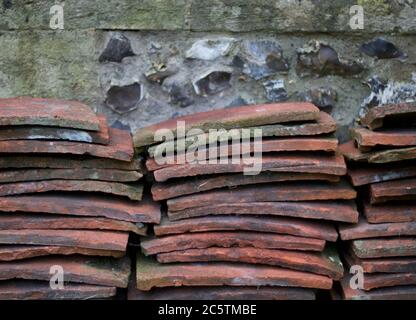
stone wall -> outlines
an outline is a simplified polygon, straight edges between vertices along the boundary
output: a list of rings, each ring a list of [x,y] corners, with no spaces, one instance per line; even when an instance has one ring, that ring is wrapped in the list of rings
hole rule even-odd
[[[339,137],[344,140],[361,107],[401,100],[416,100],[416,0],[340,0],[336,1],[304,0],[269,1],[263,0],[106,0],[68,0],[64,2],[64,30],[50,30],[50,6],[60,2],[41,0],[0,0],[0,97],[27,95],[82,100],[107,115],[114,126],[136,128],[187,113],[237,105],[275,101],[312,101],[325,111],[329,112],[340,122]],[[364,28],[352,30],[350,26],[350,7],[357,4],[364,8]]]

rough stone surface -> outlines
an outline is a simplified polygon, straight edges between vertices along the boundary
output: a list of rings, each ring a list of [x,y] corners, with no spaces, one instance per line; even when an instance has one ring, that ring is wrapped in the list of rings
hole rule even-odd
[[[1,153],[25,154],[30,153],[61,154],[89,155],[123,161],[132,161],[134,153],[131,136],[128,132],[119,129],[111,128],[110,130],[110,143],[107,145],[103,145],[75,142],[51,141],[23,140],[7,141],[0,141],[0,147]]]
[[[196,207],[213,205],[217,204],[234,203],[270,202],[301,201],[328,200],[351,200],[356,198],[356,191],[348,184],[344,182],[338,183],[312,182],[284,182],[277,185],[256,185],[239,187],[227,190],[214,190],[196,194],[183,196],[168,200],[167,204],[170,211],[178,211]]]
[[[405,203],[384,204],[380,205],[371,205],[367,203],[364,204],[364,213],[367,220],[371,223],[388,223],[411,222],[416,221],[416,208],[414,202],[409,203],[403,202]]]
[[[69,282],[73,282],[107,286],[125,288],[128,286],[128,281],[130,274],[130,260],[127,256],[121,259],[103,258],[80,256],[75,256],[70,259],[66,257],[53,256],[51,257],[41,257],[32,259],[4,262],[0,262],[0,280],[22,279],[33,280],[41,280],[50,281],[50,267],[56,265],[62,266],[65,272],[65,280]]]
[[[110,140],[106,117],[102,115],[98,115],[100,126],[99,131],[91,131],[75,129],[43,126],[0,126],[0,141],[7,140],[64,140],[89,143],[104,144],[108,144]]]
[[[141,244],[142,251],[146,255],[150,255],[181,250],[192,249],[202,249],[212,247],[244,247],[263,248],[296,250],[317,251],[322,251],[325,245],[325,241],[320,239],[305,238],[286,235],[282,235],[270,233],[263,233],[238,231],[234,232],[230,231],[222,232],[207,232],[172,235],[161,237],[157,237],[150,239],[142,239]]]
[[[412,200],[416,199],[416,178],[408,178],[399,180],[383,182],[370,185],[370,201],[372,204],[381,203],[394,200]]]
[[[368,238],[373,238],[395,236],[416,236],[416,222],[392,223],[376,223],[378,224],[368,223],[365,218],[360,218],[359,223],[354,225],[345,224],[339,226],[340,236],[342,240],[348,240]]]
[[[334,226],[328,223],[319,223],[305,219],[301,219],[278,217],[233,216],[208,216],[206,217],[194,218],[175,221],[170,221],[167,217],[163,217],[160,224],[154,226],[154,231],[156,236],[160,236],[185,233],[219,231],[250,231],[271,233],[284,234],[303,237],[327,240],[328,241],[337,241],[338,235]]]
[[[71,229],[94,230],[105,230],[131,232],[141,235],[146,235],[147,228],[142,223],[132,223],[125,221],[96,217],[88,217],[66,216],[49,214],[45,214],[5,213],[0,214],[0,230],[10,230],[33,229],[43,229],[46,225],[48,229]]]
[[[169,263],[208,262],[239,262],[243,263],[271,265],[291,269],[314,273],[328,276],[334,280],[338,280],[342,278],[344,271],[343,266],[335,250],[331,252],[327,251],[322,253],[308,253],[296,251],[249,248],[220,248],[212,247],[203,249],[191,249],[166,253],[161,253],[156,256],[159,263]]]
[[[160,205],[147,199],[141,202],[124,200],[113,198],[93,196],[69,195],[58,195],[32,195],[20,196],[0,197],[0,211],[10,212],[50,213],[68,215],[83,216],[104,217],[119,220],[146,223],[160,223]]]
[[[412,123],[415,121],[416,107],[416,103],[403,103],[397,104],[384,105],[372,108],[367,112],[365,116],[361,118],[361,123],[366,126],[370,129],[374,130],[383,127],[388,126],[389,123],[394,122],[398,123],[403,127],[403,121]]]
[[[344,159],[341,155],[327,155],[300,153],[295,154],[281,154],[265,155],[261,157],[252,157],[250,161],[261,167],[262,171],[282,172],[313,173],[318,173],[334,175],[346,175],[346,165]],[[169,179],[174,178],[188,177],[200,175],[243,172],[247,166],[242,160],[239,164],[235,164],[230,161],[226,164],[211,164],[207,165],[201,164],[183,164],[170,166],[154,171],[155,180],[159,182],[163,182]]]
[[[320,219],[353,223],[357,223],[359,214],[354,203],[350,202],[340,202],[336,203],[330,202],[267,202],[251,203],[229,204],[219,204],[210,206],[200,207],[179,211],[168,211],[169,220],[179,220],[193,217],[197,217],[211,215],[225,215],[229,214],[248,215],[265,215],[294,217],[312,219]]]
[[[27,125],[37,125],[63,127],[97,131],[100,129],[100,123],[98,118],[90,107],[79,102],[58,100],[54,99],[47,99],[24,97],[18,97],[20,98],[0,99],[0,126]]]
[[[103,299],[112,297],[116,295],[116,287],[109,287],[94,285],[90,285],[69,283],[65,284],[64,290],[57,290],[51,289],[49,282],[20,280],[13,280],[11,281],[2,281],[0,284],[0,300],[76,300],[99,299]]]
[[[262,125],[287,122],[315,120],[319,118],[319,109],[309,103],[282,103],[280,104],[270,104],[256,105],[237,107],[230,109],[222,109],[194,114],[180,117],[140,129],[134,135],[134,147],[139,147],[155,143],[154,137],[156,130],[165,129],[171,130],[176,136],[178,121],[184,121],[186,131],[196,128],[206,132],[210,129],[224,129],[243,128]]]
[[[416,256],[416,239],[411,237],[396,237],[394,238],[377,238],[361,240],[353,240],[351,245],[354,252],[359,258],[370,258],[391,257],[412,256]]]
[[[135,171],[130,171],[114,169],[95,169],[81,168],[79,169],[29,169],[7,170],[0,170],[0,183],[13,183],[29,181],[61,180],[92,180],[116,182],[137,182],[143,175],[142,173]]]
[[[154,183],[151,188],[152,196],[155,201],[163,200],[189,194],[192,194],[224,187],[232,188],[237,186],[288,181],[297,181],[320,180],[335,182],[339,181],[339,176],[322,174],[304,173],[290,173],[264,172],[257,175],[227,174],[221,175],[217,175],[210,177],[198,176],[190,179],[188,178],[178,179],[161,183]]]
[[[137,286],[139,290],[147,291],[155,287],[190,286],[254,286],[258,287],[263,286],[294,287],[329,289],[332,287],[332,281],[329,277],[298,271],[268,266],[252,266],[244,264],[216,263],[192,264],[157,264],[153,259],[144,257],[139,254],[136,270],[142,271],[137,273]]]

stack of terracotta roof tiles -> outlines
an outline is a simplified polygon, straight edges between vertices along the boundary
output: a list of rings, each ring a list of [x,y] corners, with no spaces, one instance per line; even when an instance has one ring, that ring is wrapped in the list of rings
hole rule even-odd
[[[332,221],[358,222],[358,214],[354,202],[356,192],[340,177],[346,174],[346,166],[342,155],[336,154],[338,142],[332,135],[336,128],[336,123],[330,116],[308,103],[284,103],[249,106],[207,112],[174,119],[138,130],[134,137],[135,148],[147,146],[150,157],[146,163],[147,169],[152,172],[156,181],[151,188],[154,201],[167,201],[166,211],[160,225],[154,225],[154,236],[141,240],[142,253],[137,254],[137,283],[132,284],[129,293],[130,299],[315,299],[316,289],[331,289],[333,280],[342,278],[343,267],[337,254],[327,242],[337,241],[337,232]],[[193,163],[177,163],[182,151],[178,151],[180,145],[198,144],[211,128],[220,129],[262,129],[262,154],[259,158],[263,168],[258,175],[243,175],[244,161],[232,162],[231,156],[242,151],[241,145],[204,145],[196,151],[199,160]],[[154,135],[160,129],[175,132],[178,121],[184,121],[186,130],[198,128],[204,131],[184,141],[177,140],[163,143],[164,152],[160,151],[160,145],[154,145]],[[172,164],[162,163],[153,156],[167,153],[173,150],[178,152]],[[227,161],[204,163],[205,159],[215,160],[213,148]],[[250,151],[256,149],[251,144]]]
[[[77,102],[44,99],[15,98],[13,99],[0,99],[0,277],[0,299],[63,298],[70,299],[103,298],[115,296],[117,287],[127,287],[130,271],[130,263],[126,253],[129,231],[140,235],[146,234],[146,226],[142,223],[157,223],[160,219],[160,209],[156,203],[142,201],[141,170],[139,159],[135,159],[131,135],[127,132],[107,127],[106,118],[96,114],[87,106]],[[55,272],[52,266],[59,266],[63,272],[64,290],[54,290],[49,283]]]
[[[416,201],[416,165],[415,161],[416,155],[416,104],[406,104],[386,105],[373,108],[361,119],[362,127],[351,129],[354,140],[341,146],[341,150],[349,161],[348,174],[353,184],[360,192],[360,205],[362,214],[357,225],[345,225],[340,227],[341,240],[346,240],[345,259],[349,267],[354,265],[361,266],[364,273],[362,290],[354,289],[359,282],[350,287],[350,278],[346,277],[341,283],[344,299],[416,299]]]

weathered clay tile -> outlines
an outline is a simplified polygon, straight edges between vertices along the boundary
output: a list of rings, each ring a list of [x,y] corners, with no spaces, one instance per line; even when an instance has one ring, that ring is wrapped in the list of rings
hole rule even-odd
[[[316,120],[319,116],[319,109],[310,103],[281,103],[279,104],[271,104],[255,105],[215,110],[194,114],[184,116],[169,120],[137,130],[134,136],[134,146],[138,147],[155,143],[154,138],[155,132],[160,129],[166,129],[171,130],[176,136],[177,122],[181,121],[185,122],[185,130],[187,131],[194,128],[198,128],[206,132],[210,129],[217,128],[228,129],[249,127],[259,125],[300,121],[305,121]]]
[[[180,211],[168,211],[169,220],[176,220],[211,215],[219,215],[236,214],[240,215],[281,216],[314,219],[319,219],[337,221],[353,223],[357,223],[359,215],[354,202],[322,202],[316,201],[314,202],[270,202],[223,204],[193,208]]]
[[[389,287],[404,286],[416,285],[416,273],[387,273],[385,274],[365,274],[364,278],[363,287],[363,291],[367,291],[379,288]]]
[[[416,147],[403,148],[384,150],[378,151],[362,152],[355,146],[353,141],[349,141],[339,146],[339,151],[345,156],[347,160],[354,161],[365,161],[371,163],[386,163],[400,161],[416,159]]]
[[[385,126],[386,122],[390,122],[396,118],[396,121],[402,121],[411,118],[415,119],[413,118],[416,113],[416,103],[400,103],[397,104],[382,105],[372,108],[367,112],[365,116],[361,118],[361,123],[367,127],[372,130],[380,128]]]
[[[42,195],[28,195],[20,196],[0,197],[0,211],[5,212],[21,212],[44,213],[49,213],[80,216],[103,217],[126,221],[146,223],[159,223],[161,218],[160,205],[148,199],[139,202],[122,199],[91,195],[85,196],[81,195],[57,194],[51,195],[46,194]]]
[[[251,168],[254,164],[263,171],[283,172],[318,173],[334,175],[346,175],[346,167],[344,159],[341,155],[300,154],[294,154],[265,155],[261,157],[251,158],[249,166],[242,161],[238,164],[232,163],[231,159],[227,164],[193,164],[185,163],[187,164],[169,166],[153,172],[157,182],[163,182],[169,179],[174,178],[187,177],[201,175],[212,174],[233,173],[242,172],[246,169]]]
[[[333,225],[329,223],[312,221],[306,219],[302,219],[282,217],[274,216],[276,217],[266,216],[261,217],[255,216],[209,216],[197,218],[186,219],[175,221],[171,221],[164,215],[160,224],[154,226],[154,232],[156,236],[160,236],[193,232],[228,231],[250,231],[285,234],[303,237],[321,239],[333,242],[337,240],[338,234]],[[0,217],[0,228],[1,226],[1,215]]]
[[[10,261],[19,260],[37,257],[53,255],[75,255],[98,256],[120,258],[127,254],[123,251],[106,250],[98,249],[94,249],[71,246],[70,247],[66,246],[52,245],[48,246],[36,245],[0,245],[0,261]]]
[[[49,141],[27,140],[4,141],[0,141],[0,152],[10,154],[10,153],[17,154],[39,153],[46,154],[56,154],[89,155],[97,157],[113,159],[123,161],[132,161],[134,153],[131,136],[129,132],[119,129],[111,128],[109,129],[110,137],[110,141],[108,145],[102,145],[78,142],[66,141]]]
[[[377,205],[364,204],[363,210],[367,220],[371,223],[387,223],[391,222],[393,223],[402,222],[409,222],[416,221],[416,206],[414,202],[406,203],[408,202],[398,203]]]
[[[127,288],[128,284],[128,280],[130,275],[130,260],[127,256],[121,259],[117,259],[102,257],[72,256],[69,260],[66,256],[49,256],[15,261],[0,262],[0,280],[22,279],[33,280],[45,280],[49,282],[51,277],[50,271],[52,266],[61,266],[64,271],[65,281],[115,287]]]
[[[122,183],[88,180],[44,180],[46,181],[23,182],[0,184],[0,196],[8,196],[35,193],[42,193],[54,191],[57,192],[94,192],[126,197],[132,200],[141,200],[143,192],[143,184],[126,184]]]
[[[15,140],[63,140],[80,142],[102,144],[108,144],[110,140],[106,117],[103,115],[98,115],[100,127],[99,131],[91,131],[67,128],[40,126],[0,126],[0,141]]]
[[[36,125],[75,128],[96,131],[100,130],[98,118],[90,107],[80,102],[50,99],[23,97],[12,98],[0,99],[0,126],[21,125]]]
[[[399,180],[383,182],[370,185],[370,201],[372,204],[381,203],[393,200],[412,200],[416,199],[416,178],[408,178]]]
[[[194,262],[234,262],[269,265],[319,274],[328,276],[334,280],[338,280],[342,278],[344,271],[343,266],[335,250],[327,250],[321,253],[317,253],[296,251],[267,249],[255,248],[226,248],[213,247],[202,249],[191,249],[157,254],[157,260],[161,263],[176,263],[181,262],[185,263]]]
[[[350,277],[345,277],[341,282],[342,289],[342,293],[343,297],[347,300],[416,300],[416,286],[409,286],[391,287],[376,289],[370,291],[366,291],[358,289],[352,289],[350,285]]]
[[[255,130],[261,130],[262,136],[265,137],[284,137],[307,136],[311,136],[323,134],[327,134],[335,132],[337,127],[336,121],[328,114],[324,112],[320,112],[317,120],[313,122],[297,123],[273,124],[269,125],[252,127],[245,128],[246,130],[250,130],[250,136],[254,135]],[[191,144],[195,146],[200,145],[202,146],[204,141],[209,141],[209,135],[205,133],[194,137],[200,143],[192,142],[193,139],[180,139],[169,142],[164,142],[164,149],[167,151],[176,151],[176,143],[181,143],[188,148]],[[231,138],[228,132],[226,133],[228,134],[220,135],[217,142],[229,141]],[[148,152],[151,157],[154,157],[158,145],[148,147]]]
[[[272,202],[277,201],[281,202],[290,201],[338,200],[351,200],[356,198],[356,192],[349,184],[344,182],[338,183],[312,182],[297,182],[283,183],[272,185],[260,185],[246,186],[223,190],[214,190],[201,193],[183,196],[168,200],[167,204],[170,211],[178,211],[196,207],[214,205],[220,203],[240,203],[263,202]]]
[[[19,230],[0,230],[0,244],[14,244],[37,245],[54,245],[95,249],[117,251],[125,251],[127,246],[128,238],[128,233],[109,231],[79,230],[62,230],[34,229],[23,229]]]
[[[364,273],[416,273],[416,257],[393,257],[381,258],[359,259],[351,249],[348,253],[344,253],[344,258],[348,267],[355,265],[360,265],[363,269]]]
[[[257,287],[264,286],[295,287],[330,289],[332,286],[332,280],[328,277],[320,275],[275,267],[243,264],[217,263],[159,264],[151,258],[147,258],[139,255],[137,259],[137,286],[139,290],[147,291],[155,287],[202,286],[253,286]]]
[[[325,241],[321,239],[316,239],[269,233],[247,232],[239,231],[233,232],[227,231],[225,232],[206,232],[181,234],[150,238],[141,240],[141,246],[142,250],[145,255],[150,255],[167,252],[190,249],[202,249],[212,247],[242,247],[265,248],[297,250],[322,251],[325,245]]]
[[[416,256],[416,238],[410,237],[395,237],[393,238],[376,238],[360,240],[353,240],[351,244],[353,252],[360,258],[368,258],[391,257],[412,256]]]
[[[233,143],[213,147],[205,146],[190,151],[180,152],[181,156],[191,157],[192,156],[196,159],[215,159],[218,157],[224,158],[233,156],[246,154],[255,152],[261,146],[261,153],[278,152],[314,151],[331,152],[336,152],[338,145],[338,140],[335,138],[315,137],[289,137],[283,138],[262,139],[261,142],[256,142],[256,147],[253,141],[243,143],[240,141]],[[155,154],[149,152],[150,157],[146,162],[146,166],[149,171],[154,171],[167,166],[165,164],[160,165],[154,160]],[[168,157],[164,157],[165,162],[171,164],[176,164],[176,156],[174,155]],[[162,155],[159,150],[158,158]]]
[[[32,181],[53,180],[59,179],[64,180],[94,180],[103,181],[126,182],[134,182],[139,180],[144,175],[137,171],[130,171],[115,169],[95,169],[81,168],[79,169],[28,169],[6,170],[0,170],[0,183],[4,183]]]
[[[133,284],[128,287],[127,300],[228,300],[315,300],[315,293],[313,289],[282,287],[226,287],[222,286],[214,287],[174,287],[156,288],[149,291],[141,291],[136,288],[136,282],[133,280]]]
[[[92,285],[69,283],[65,284],[64,289],[56,290],[51,288],[49,282],[40,281],[18,280],[12,280],[8,281],[4,281],[0,282],[0,300],[75,300],[98,299],[102,299],[112,297],[116,295],[116,287],[111,287]]]
[[[0,168],[5,169],[49,168],[53,169],[115,169],[129,171],[137,171],[142,172],[141,162],[141,158],[137,157],[134,157],[131,162],[103,158],[73,157],[63,157],[60,155],[44,155],[40,156],[32,155],[4,155],[2,154],[0,158]]]
[[[365,218],[361,217],[358,224],[343,224],[339,226],[340,236],[342,240],[349,240],[369,238],[385,237],[394,236],[416,236],[416,222],[392,223],[382,223],[376,224],[372,223],[368,223]]]
[[[85,217],[45,214],[3,213],[0,216],[0,230],[6,230],[10,229],[14,230],[29,229],[45,229],[45,225],[49,229],[71,229],[94,230],[105,230],[131,232],[140,235],[147,235],[147,227],[141,223],[133,223],[119,220],[96,217]]]
[[[381,182],[416,176],[416,168],[415,164],[404,164],[400,162],[396,164],[389,164],[385,165],[371,164],[368,165],[363,163],[358,166],[353,166],[348,168],[348,175],[353,185],[356,186],[368,185],[368,184]]]
[[[206,176],[199,176],[188,178],[177,179],[161,183],[153,183],[151,190],[153,199],[156,201],[163,200],[189,194],[192,194],[225,187],[232,188],[237,186],[288,181],[298,181],[321,180],[334,182],[338,182],[340,178],[339,176],[315,173],[297,173],[263,172],[257,175],[244,175],[240,173],[234,174],[229,174]]]
[[[352,136],[356,141],[358,145],[361,150],[367,150],[367,149],[381,146],[388,147],[416,146],[416,134],[415,130],[408,129],[380,131],[373,131],[363,128],[354,128],[350,131],[352,132]]]

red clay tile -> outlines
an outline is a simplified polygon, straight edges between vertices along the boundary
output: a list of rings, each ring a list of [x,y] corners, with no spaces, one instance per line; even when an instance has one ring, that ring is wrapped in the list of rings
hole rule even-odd
[[[166,263],[213,262],[236,262],[254,264],[269,265],[319,274],[328,276],[334,280],[338,280],[342,278],[344,271],[343,266],[335,250],[331,251],[328,250],[321,253],[317,253],[296,251],[267,249],[255,248],[224,248],[213,247],[202,249],[191,249],[157,254],[157,260],[161,263]]]
[[[370,258],[391,257],[412,256],[416,256],[416,238],[412,237],[395,237],[393,238],[376,238],[360,240],[353,240],[351,244],[353,252],[360,258]]]
[[[243,264],[219,263],[202,263],[196,264],[192,263],[182,264],[158,264],[153,259],[144,257],[139,255],[137,259],[137,270],[142,271],[137,273],[137,286],[139,290],[147,291],[155,287],[204,286],[253,286],[257,287],[264,286],[297,287],[328,289],[332,288],[332,280],[328,277],[314,274],[275,267]]]
[[[169,211],[178,211],[196,207],[214,205],[220,203],[240,203],[263,202],[267,202],[302,201],[325,200],[351,200],[356,198],[356,192],[349,184],[344,181],[340,183],[312,182],[289,182],[272,185],[260,185],[246,186],[222,190],[214,190],[201,193],[183,196],[167,200]]]
[[[319,219],[346,222],[357,223],[359,215],[354,202],[322,202],[316,201],[314,202],[262,202],[254,203],[220,204],[209,206],[193,208],[180,211],[168,211],[169,220],[176,220],[211,215],[225,215],[230,214],[247,215],[270,215],[315,219]]]
[[[36,125],[51,126],[73,128],[97,131],[100,129],[98,118],[90,107],[80,102],[51,99],[24,97],[11,98],[0,99],[0,126],[21,125]]]
[[[410,118],[414,119],[413,118],[416,113],[416,103],[399,103],[395,104],[383,105],[371,108],[364,117],[361,118],[361,123],[367,127],[372,130],[377,129],[383,127],[386,121],[388,122],[392,118],[396,118],[400,124],[400,120],[406,120]]]
[[[409,222],[416,221],[416,204],[413,202],[408,203],[406,202],[402,202],[398,203],[377,205],[371,205],[367,203],[364,204],[364,213],[368,222],[373,223],[386,223],[393,222],[391,223],[402,222]]]
[[[379,131],[373,131],[363,128],[354,128],[351,130],[353,139],[355,139],[358,145],[361,150],[367,150],[376,147],[384,146],[385,147],[395,147],[412,146],[416,145],[416,134],[415,130],[407,129],[402,129]]]
[[[163,217],[160,224],[154,226],[154,232],[156,236],[159,236],[192,232],[227,231],[251,231],[286,234],[303,237],[321,239],[333,242],[337,240],[338,234],[333,225],[329,223],[312,221],[304,219],[265,216],[261,217],[253,216],[207,216],[205,217],[185,219],[177,221],[170,221],[167,217]],[[1,215],[0,217],[0,228],[1,226]]]
[[[184,116],[158,123],[144,128],[138,129],[134,135],[134,144],[136,148],[146,145],[155,144],[154,135],[157,130],[162,129],[170,130],[176,135],[177,121],[185,121],[185,131],[195,128],[202,129],[205,133],[210,129],[217,128],[226,129],[241,128],[269,124],[316,120],[319,116],[319,109],[310,103],[294,103],[290,102],[288,103],[253,105],[231,108],[213,110]]]
[[[222,232],[207,232],[172,235],[141,240],[141,246],[142,250],[145,255],[150,255],[167,252],[190,249],[202,249],[212,247],[243,247],[266,248],[294,250],[299,250],[322,251],[325,245],[325,241],[320,239],[306,238],[287,235],[282,235],[270,233],[246,232],[241,231],[235,232],[224,231]]]
[[[381,203],[393,200],[416,200],[416,178],[408,178],[399,180],[384,182],[370,185],[370,201],[372,204]]]

